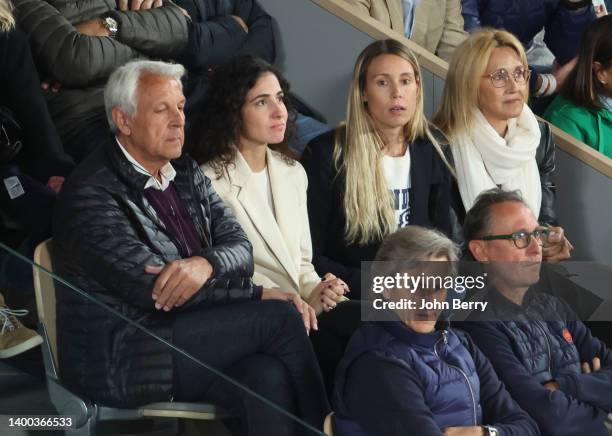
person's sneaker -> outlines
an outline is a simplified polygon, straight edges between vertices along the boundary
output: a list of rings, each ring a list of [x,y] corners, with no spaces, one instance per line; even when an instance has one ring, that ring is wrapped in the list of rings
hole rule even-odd
[[[25,315],[29,312],[26,310],[13,310],[6,306],[3,295],[0,292],[0,359],[9,358],[26,351],[42,343],[42,337],[32,330],[24,326],[16,317]]]

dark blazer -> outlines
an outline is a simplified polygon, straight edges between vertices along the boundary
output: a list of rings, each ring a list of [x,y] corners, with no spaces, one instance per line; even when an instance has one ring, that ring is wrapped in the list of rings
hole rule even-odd
[[[320,276],[329,272],[346,281],[351,290],[350,298],[359,298],[361,294],[361,261],[373,261],[381,241],[373,241],[367,244],[347,243],[344,237],[346,225],[346,218],[343,207],[344,185],[344,175],[336,171],[332,156],[334,144],[335,131],[330,131],[314,139],[309,145],[302,157],[302,162],[308,177],[308,211],[313,248],[313,263]],[[409,200],[410,208],[410,224],[436,228],[449,235],[451,231],[450,208],[451,198],[451,174],[428,139],[419,139],[410,145],[411,161],[410,177],[411,189]]]
[[[259,298],[261,294],[252,284],[253,264],[251,245],[228,207],[224,205],[194,161],[184,156],[172,162],[177,174],[173,182],[202,242],[202,252],[195,254],[206,258],[214,267],[214,274],[184,306],[165,312],[156,310],[151,295],[156,276],[145,272],[145,265],[162,265],[181,258],[178,245],[166,231],[155,211],[142,194],[147,176],[136,171],[114,141],[90,154],[65,183],[59,197],[54,220],[53,254],[56,271],[60,276],[172,343],[174,320],[182,311],[214,304],[223,304]],[[129,407],[149,402],[170,400],[173,394],[173,355],[165,345],[130,326],[113,314],[68,289],[58,288],[57,300],[58,356],[62,375],[66,381],[95,401],[114,406]]]

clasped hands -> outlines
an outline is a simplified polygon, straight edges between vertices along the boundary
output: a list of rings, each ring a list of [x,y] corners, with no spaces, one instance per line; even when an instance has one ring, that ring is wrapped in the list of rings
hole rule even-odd
[[[294,292],[287,292],[277,289],[264,289],[262,297],[262,300],[273,299],[288,301],[293,303],[302,317],[307,333],[311,330],[318,330],[317,316],[324,311],[329,311],[335,308],[338,303],[344,299],[344,295],[349,291],[347,285],[341,280],[337,278],[331,273],[326,273],[322,280],[311,292],[310,296],[305,300],[300,297],[300,295]]]

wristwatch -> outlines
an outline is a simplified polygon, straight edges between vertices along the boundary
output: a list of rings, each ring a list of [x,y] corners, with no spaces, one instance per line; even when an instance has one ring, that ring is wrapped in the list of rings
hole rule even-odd
[[[499,435],[498,431],[495,427],[484,425],[482,426],[485,432],[485,436],[497,436]]]
[[[106,16],[102,17],[102,23],[104,26],[108,31],[111,38],[115,38],[118,32],[118,25],[117,21],[113,18],[109,16]]]

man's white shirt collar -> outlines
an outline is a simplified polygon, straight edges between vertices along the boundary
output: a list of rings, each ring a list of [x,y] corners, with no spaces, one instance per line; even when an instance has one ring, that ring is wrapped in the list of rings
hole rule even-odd
[[[127,159],[139,173],[149,176],[144,188],[152,188],[163,191],[166,190],[170,183],[173,181],[176,176],[176,172],[170,162],[164,165],[160,170],[161,183],[153,176],[125,149],[117,138],[115,138],[117,143]]]

